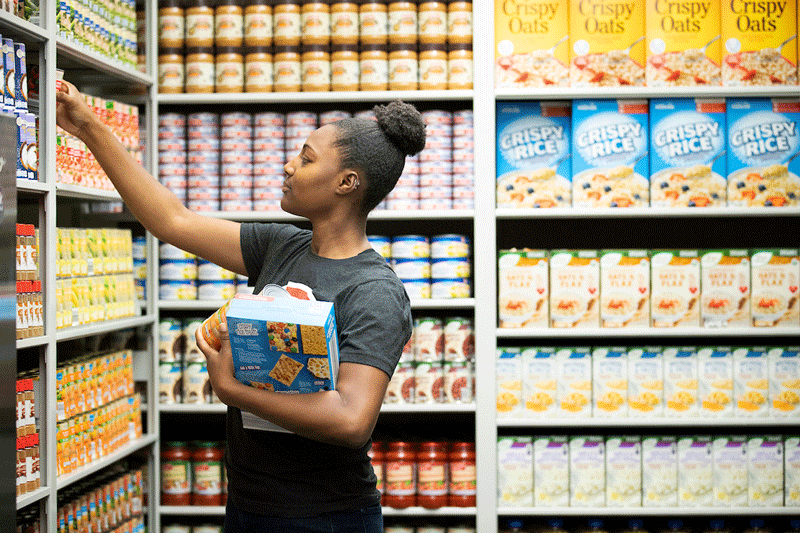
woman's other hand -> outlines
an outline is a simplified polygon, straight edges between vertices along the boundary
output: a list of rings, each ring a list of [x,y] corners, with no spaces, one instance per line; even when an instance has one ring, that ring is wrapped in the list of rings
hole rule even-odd
[[[83,96],[74,85],[63,80],[61,89],[56,92],[56,121],[58,126],[69,133],[79,138],[83,138],[82,136],[94,122],[98,120],[94,113],[87,104]]]
[[[226,404],[230,404],[230,400],[229,393],[240,383],[235,378],[232,354],[227,325],[223,323],[218,327],[217,334],[222,343],[219,351],[216,350],[207,343],[202,335],[201,328],[198,328],[196,332],[196,341],[198,346],[205,356],[207,361],[207,368],[213,391],[222,402]]]

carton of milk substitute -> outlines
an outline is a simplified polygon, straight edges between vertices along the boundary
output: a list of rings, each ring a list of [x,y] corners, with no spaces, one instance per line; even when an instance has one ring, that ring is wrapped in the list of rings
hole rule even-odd
[[[603,507],[605,503],[605,446],[604,437],[600,436],[572,437],[569,442],[570,454],[570,507]]]
[[[747,506],[752,507],[774,507],[781,506],[784,500],[784,480],[783,437],[779,435],[768,435],[761,437],[752,437],[747,441],[748,469],[749,478],[748,485],[748,497]]]
[[[606,441],[606,507],[639,507],[642,503],[642,471],[641,442],[639,436],[625,436],[621,437],[609,437]]]
[[[716,437],[712,442],[714,478],[714,495],[713,506],[718,507],[747,507],[748,471],[747,448],[747,436],[727,436],[725,437]]]
[[[534,439],[534,505],[541,507],[569,507],[569,444],[566,436],[549,436]]]
[[[642,507],[677,507],[678,501],[678,479],[677,440],[675,436],[655,436],[642,439]]]
[[[710,436],[681,437],[678,442],[678,488],[679,496],[678,507],[711,507],[713,500],[713,475],[712,444]]]
[[[517,437],[500,437],[497,444],[498,464],[498,505],[512,507],[528,507],[533,506],[533,441],[531,436],[521,436]]]

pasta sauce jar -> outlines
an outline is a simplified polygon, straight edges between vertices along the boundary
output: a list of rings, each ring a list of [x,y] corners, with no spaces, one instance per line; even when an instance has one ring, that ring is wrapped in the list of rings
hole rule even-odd
[[[476,467],[475,444],[470,442],[457,442],[451,444],[448,459],[450,470],[448,496],[448,506],[461,507],[474,507],[476,503]]]
[[[244,42],[245,46],[255,47],[260,46],[269,46],[272,44],[273,30],[273,10],[268,0],[250,0],[244,10]]]
[[[190,468],[191,455],[186,442],[178,441],[165,442],[161,455],[161,504],[167,506],[182,506],[191,504],[191,472]]]
[[[384,454],[383,443],[378,441],[373,441],[370,449],[368,452],[374,472],[376,476],[376,489],[380,492],[382,499],[385,491],[385,487],[384,478],[385,478],[384,465],[385,459]]]
[[[334,0],[331,6],[330,25],[331,43],[335,45],[340,44],[358,44],[359,34],[359,8],[357,3],[347,0]]]
[[[354,44],[336,44],[331,47],[332,51],[331,60],[331,89],[334,91],[356,91],[359,87],[359,61],[358,46]]]
[[[395,508],[406,508],[416,505],[416,459],[413,444],[406,442],[390,442],[385,455],[385,484],[384,505]]]
[[[215,29],[214,18],[214,8],[211,0],[192,0],[189,4],[186,10],[185,23],[185,43],[187,47],[210,47],[214,45],[214,33]]]
[[[416,456],[417,460],[417,505],[429,509],[435,509],[446,506],[448,502],[448,465],[446,444],[437,442],[425,442],[419,444]]]
[[[223,451],[217,442],[194,442],[195,450],[191,453],[193,478],[191,500],[191,505],[210,506],[222,506],[222,489]]]

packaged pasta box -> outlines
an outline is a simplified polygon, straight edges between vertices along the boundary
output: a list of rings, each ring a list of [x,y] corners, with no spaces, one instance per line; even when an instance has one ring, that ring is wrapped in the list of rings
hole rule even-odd
[[[653,346],[646,347],[636,347],[628,349],[628,390],[629,416],[637,418],[642,417],[650,418],[663,416],[664,410],[664,370],[661,347]]]
[[[648,436],[643,438],[642,443],[642,507],[678,507],[678,477],[677,438],[673,435],[669,436]]]
[[[605,483],[606,479],[605,464],[605,440],[603,436],[582,436],[569,438],[570,460],[570,507],[605,507]]]
[[[713,502],[713,474],[712,441],[711,436],[688,436],[678,439],[678,506],[694,508],[701,507],[711,507]]]
[[[785,436],[784,445],[784,505],[787,507],[800,507],[800,437],[795,435]]]
[[[535,438],[534,443],[534,506],[541,507],[569,507],[570,486],[569,471],[570,461],[568,440],[566,436],[545,436]]]
[[[726,250],[705,250],[701,252],[701,314],[702,324],[707,327],[750,326],[750,258],[748,249],[728,249]]]
[[[558,412],[557,395],[558,369],[555,356],[555,350],[551,348],[530,348],[522,350],[522,374],[523,416],[533,418],[555,418]]]
[[[548,252],[543,250],[512,249],[510,250],[501,250],[498,255],[498,315],[500,328],[524,328],[547,327],[549,318],[549,279]]]
[[[495,88],[519,88],[560,86],[569,87],[569,43],[567,42],[569,33],[569,2],[565,0],[546,1],[541,0],[523,4],[512,2],[495,2]]]
[[[623,347],[595,347],[592,353],[593,381],[593,412],[595,417],[604,418],[626,418],[628,414],[628,380],[627,349]]]
[[[800,415],[800,346],[793,346],[789,347],[771,347],[767,353],[769,369],[769,393],[771,401],[770,406],[770,415],[774,417],[795,417]]]
[[[716,418],[733,416],[733,359],[731,347],[727,346],[718,346],[714,347],[702,347],[697,350],[698,382],[698,401],[699,415],[703,417]]]
[[[713,207],[726,205],[726,117],[725,99],[702,99],[679,98],[675,99],[650,99],[650,142],[651,148],[650,165],[651,207]]]
[[[769,413],[769,368],[767,356],[767,351],[765,347],[740,347],[733,350],[734,366],[733,373],[735,402],[734,407],[734,416],[751,417],[766,417]]]
[[[664,348],[662,354],[664,366],[664,382],[665,416],[687,418],[697,416],[698,412],[697,398],[698,390],[698,371],[696,347],[692,346]]]
[[[637,436],[615,436],[606,438],[606,495],[605,499],[607,507],[640,507],[642,503],[642,477],[641,438]]]
[[[595,328],[599,326],[599,298],[600,266],[597,250],[552,250],[550,260],[550,327],[559,328]]]
[[[779,435],[752,436],[747,443],[748,473],[748,492],[747,507],[781,507],[784,501],[784,462],[783,437]]]
[[[645,207],[649,205],[648,117],[649,109],[647,100],[577,100],[573,101],[572,124],[572,179],[574,207]]]
[[[498,483],[497,487],[498,506],[507,507],[533,507],[533,478],[534,474],[533,457],[533,437],[527,436],[513,436],[511,437],[499,437],[497,445],[498,469]]]
[[[699,304],[701,276],[700,263],[697,250],[652,250],[651,255],[651,327],[699,326],[700,308]]]
[[[800,289],[800,250],[796,249],[751,250],[751,291],[752,295],[751,312],[752,325],[757,327],[790,326],[800,326]]]
[[[575,417],[592,417],[592,362],[590,348],[563,348],[556,351],[556,357],[558,372],[557,384],[559,416],[570,418]]]
[[[713,464],[713,507],[747,507],[748,475],[747,436],[733,435],[735,436],[715,437],[712,442]]]
[[[797,156],[800,151],[800,135],[797,128],[800,123],[800,99],[776,99],[755,98],[751,99],[728,99],[726,103],[728,131],[727,152],[727,197],[729,206],[744,207],[753,206],[766,207],[799,205],[800,192],[800,160]]]
[[[739,87],[748,86],[797,85],[797,28],[796,23],[797,3],[791,0],[777,0],[764,2],[754,2],[740,1],[720,2],[721,8],[723,56],[722,67],[723,85]]]
[[[648,250],[602,250],[601,254],[600,267],[601,280],[600,287],[600,310],[601,326],[617,328],[634,327],[648,327],[650,322],[650,265]]]
[[[495,372],[496,378],[496,402],[498,418],[511,418],[519,416],[522,411],[522,356],[520,348],[497,348]]]
[[[569,29],[571,56],[570,69],[570,79],[572,87],[645,86],[645,46],[644,42],[645,30],[645,0],[633,0],[626,2],[619,2],[615,0],[589,0],[578,2],[570,2],[570,24]]]
[[[680,0],[672,2],[665,2],[657,0],[646,0],[646,43],[647,47],[646,84],[653,87],[678,86],[697,86],[720,85],[721,81],[720,2],[699,2],[691,0]]]
[[[496,156],[497,178],[497,208],[531,208],[570,207],[572,194],[571,147],[570,135],[571,125],[571,104],[567,102],[551,101],[526,101],[522,102],[498,102],[496,110],[497,151]]]

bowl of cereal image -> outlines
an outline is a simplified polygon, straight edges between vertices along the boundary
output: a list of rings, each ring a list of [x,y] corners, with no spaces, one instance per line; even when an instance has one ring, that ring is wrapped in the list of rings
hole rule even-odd
[[[540,306],[542,302],[536,303],[529,297],[521,294],[511,294],[500,297],[499,304],[499,317],[502,322],[513,323],[523,323],[530,319]]]
[[[697,165],[690,167],[664,169],[653,174],[650,179],[651,193],[651,204],[656,207],[707,207],[724,206],[726,202],[726,181],[724,177],[715,172],[707,165]]]
[[[570,324],[574,324],[579,321],[588,310],[588,303],[586,299],[576,293],[568,292],[563,292],[552,295],[551,301],[550,318],[554,321]]]
[[[703,293],[701,300],[702,304],[703,314],[709,317],[720,320],[726,320],[732,317],[739,309],[739,302],[732,298],[730,294],[719,292],[712,292],[708,294]]]
[[[776,320],[782,317],[786,311],[788,306],[788,302],[786,298],[779,294],[765,291],[753,294],[751,304],[751,315],[754,320],[763,321],[771,321]]]
[[[643,176],[637,173],[630,166],[625,165],[612,168],[594,168],[583,171],[573,177],[573,205],[580,207],[645,207],[649,205],[649,181]]]
[[[684,298],[674,293],[660,293],[652,295],[651,312],[653,320],[676,323],[688,313],[688,304]]]
[[[639,309],[639,302],[635,301],[631,296],[617,293],[610,294],[601,296],[601,317],[603,321],[618,322],[625,322],[633,317]]]
[[[571,206],[571,184],[568,179],[556,173],[555,169],[546,167],[541,169],[523,170],[517,170],[503,174],[497,181],[497,199],[498,207],[517,208],[536,208],[567,207]]]
[[[727,187],[729,205],[740,206],[764,206],[768,207],[797,206],[800,195],[800,177],[789,171],[785,164],[776,164],[764,167],[747,167],[734,172],[729,177]]]

